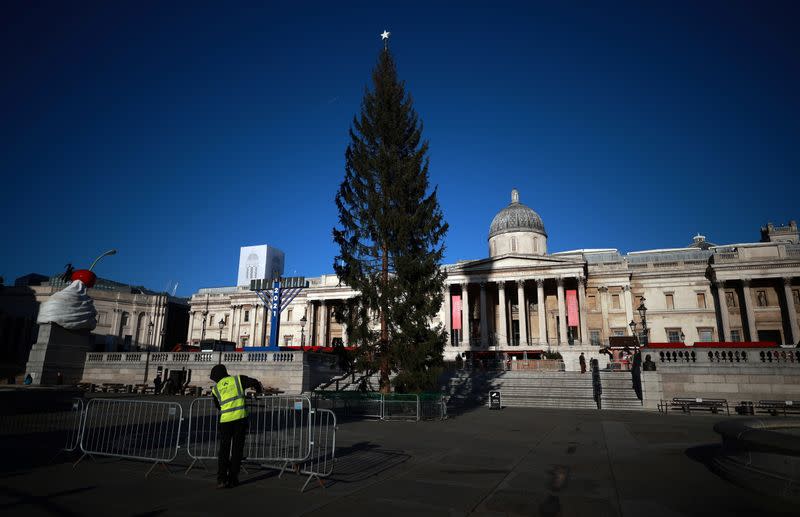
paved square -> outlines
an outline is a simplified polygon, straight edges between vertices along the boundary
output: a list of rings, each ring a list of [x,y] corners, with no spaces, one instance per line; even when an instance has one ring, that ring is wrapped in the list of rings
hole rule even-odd
[[[61,455],[52,463],[50,452],[38,446],[32,434],[21,448],[5,441],[0,487],[0,513],[8,515],[190,515],[253,512],[274,515],[546,515],[636,516],[705,515],[797,515],[790,506],[741,489],[714,475],[703,462],[719,441],[711,426],[722,417],[697,415],[669,415],[624,411],[505,409],[496,412],[481,408],[442,421],[420,422],[339,421],[336,470],[323,489],[312,482],[305,494],[299,492],[306,478],[287,473],[279,480],[276,471],[251,467],[236,490],[215,490],[214,464],[183,474],[188,462],[184,454],[166,471],[157,469],[145,480],[148,464],[118,459],[86,459],[73,469],[70,455]]]

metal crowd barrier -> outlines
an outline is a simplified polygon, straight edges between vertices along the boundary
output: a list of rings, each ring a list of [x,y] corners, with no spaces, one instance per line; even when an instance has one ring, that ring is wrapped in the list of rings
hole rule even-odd
[[[55,410],[43,412],[17,413],[0,417],[0,437],[5,440],[14,436],[23,436],[31,434],[53,434],[52,446],[58,444],[62,452],[71,452],[77,449],[80,441],[82,418],[85,405],[83,398],[74,398],[63,401]],[[38,444],[47,443],[39,439]]]
[[[447,413],[446,396],[439,394],[435,394],[423,393],[419,395],[420,399],[420,419],[425,420],[433,420],[438,419],[443,420],[447,418]]]
[[[383,394],[383,409],[382,420],[409,420],[420,421],[420,404],[419,395],[413,394]]]
[[[177,457],[183,412],[180,403],[122,399],[91,399],[87,405],[83,422],[83,431],[81,435],[80,446],[83,456],[77,461],[76,465],[86,456],[108,456],[153,462],[153,466],[146,472],[147,477],[156,465],[169,463]]]
[[[336,440],[337,420],[334,411],[323,409],[317,409],[312,412],[311,456],[300,468],[300,473],[309,476],[300,492],[304,492],[311,480],[316,478],[320,486],[324,488],[322,479],[330,476],[334,470]]]
[[[415,421],[433,419],[447,419],[446,397],[440,393],[402,394],[383,394],[372,392],[365,393],[352,391],[318,391],[313,394],[314,407],[318,409],[328,409],[337,413],[341,416],[353,417],[374,418],[385,420],[408,420]]]
[[[280,462],[283,470],[288,464],[302,462],[309,458],[311,451],[311,408],[310,399],[306,396],[292,396],[282,395],[255,398],[246,400],[249,416],[248,427],[243,456],[244,461],[267,462]],[[192,462],[186,472],[190,471],[196,463],[217,458],[219,444],[218,439],[219,413],[212,398],[198,398],[190,404],[187,450]]]

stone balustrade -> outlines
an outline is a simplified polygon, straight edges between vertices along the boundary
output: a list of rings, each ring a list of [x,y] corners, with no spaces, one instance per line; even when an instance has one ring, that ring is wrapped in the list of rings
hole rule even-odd
[[[82,381],[97,383],[110,382],[128,384],[151,382],[157,371],[184,370],[191,372],[191,383],[200,386],[210,386],[209,373],[217,363],[225,364],[231,373],[245,375],[258,379],[266,386],[270,386],[289,393],[297,393],[312,389],[317,385],[341,373],[337,357],[330,354],[296,351],[262,352],[149,352],[129,352],[87,353],[82,374]]]
[[[651,359],[661,367],[682,366],[695,366],[736,365],[755,367],[781,366],[785,367],[800,366],[800,350],[792,348],[788,349],[775,347],[771,348],[720,347],[709,348],[697,347],[677,346],[673,348],[644,348],[643,355],[650,355]]]
[[[147,363],[154,365],[177,363],[183,365],[197,363],[204,363],[219,362],[221,352],[151,352],[148,359],[147,352],[126,352],[98,353],[94,352],[86,355],[86,364],[99,363]],[[222,363],[278,362],[283,363],[296,361],[301,363],[312,354],[290,351],[282,352],[222,352]]]

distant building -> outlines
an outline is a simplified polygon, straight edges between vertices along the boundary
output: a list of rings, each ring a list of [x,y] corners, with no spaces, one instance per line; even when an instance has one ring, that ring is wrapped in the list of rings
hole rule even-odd
[[[95,351],[118,351],[145,350],[148,346],[153,350],[170,350],[177,344],[186,342],[186,332],[188,325],[188,303],[186,299],[104,279],[98,278],[94,287],[88,290],[88,294],[94,301],[98,323],[93,333]],[[14,287],[0,287],[0,369],[10,372],[25,365],[31,347],[37,338],[36,320],[40,305],[54,293],[67,286],[60,276],[44,277],[46,281],[31,283],[30,279],[41,275],[27,275],[17,280]]]
[[[769,224],[761,229],[761,242],[718,245],[697,234],[686,247],[621,253],[616,249],[585,249],[548,253],[546,226],[536,212],[520,202],[519,193],[514,189],[510,204],[496,215],[488,230],[488,257],[443,266],[448,273],[444,303],[436,322],[444,325],[449,336],[444,358],[449,359],[478,352],[497,352],[518,355],[548,350],[561,352],[569,369],[577,369],[577,358],[581,351],[591,358],[614,336],[632,336],[631,321],[642,327],[637,309],[644,301],[650,342],[771,341],[784,345],[799,342],[798,315],[800,308],[800,247],[796,222],[781,227]],[[189,339],[197,343],[202,336],[234,340],[241,346],[265,346],[269,324],[266,309],[246,287],[203,288],[191,297]],[[310,279],[310,284],[281,315],[281,344],[301,345],[301,333],[305,344],[324,345],[347,342],[346,327],[332,319],[332,308],[354,293],[332,274]],[[306,315],[305,328],[299,324]]]

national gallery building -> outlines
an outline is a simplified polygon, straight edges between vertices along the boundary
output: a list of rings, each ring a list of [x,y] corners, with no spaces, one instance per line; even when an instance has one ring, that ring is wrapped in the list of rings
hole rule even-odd
[[[611,336],[631,336],[642,331],[639,308],[645,305],[649,342],[768,341],[790,345],[800,341],[798,318],[800,307],[800,247],[797,224],[762,226],[758,242],[714,245],[698,234],[687,247],[631,252],[623,255],[615,249],[586,249],[548,253],[546,228],[539,214],[521,202],[518,191],[512,190],[511,203],[496,214],[488,229],[489,257],[442,266],[447,270],[445,301],[437,319],[447,328],[449,337],[444,359],[499,352],[517,357],[549,350],[561,352],[569,370],[576,369],[579,352],[597,358],[599,348],[608,344]],[[189,342],[196,343],[203,338],[232,340],[242,347],[266,345],[269,334],[268,311],[253,292],[244,286],[200,289],[190,300]],[[347,345],[346,329],[332,317],[332,308],[354,292],[340,283],[334,274],[308,279],[311,285],[300,293],[281,315],[281,345]]]

